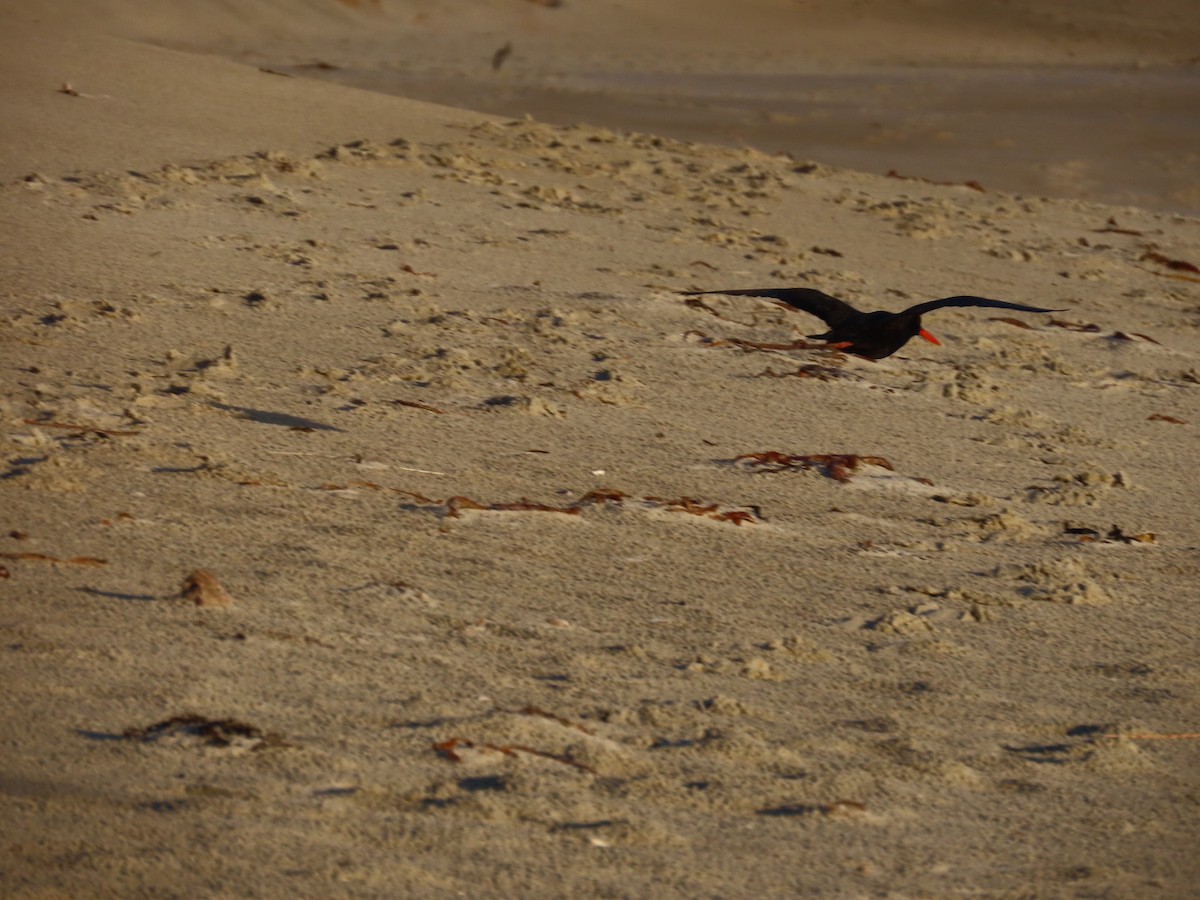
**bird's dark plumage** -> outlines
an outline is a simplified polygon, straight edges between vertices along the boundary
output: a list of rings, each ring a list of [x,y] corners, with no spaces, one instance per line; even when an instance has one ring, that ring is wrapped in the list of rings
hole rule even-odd
[[[1042,313],[1062,311],[973,296],[957,296],[924,302],[897,313],[883,311],[861,312],[846,302],[817,290],[808,288],[781,288],[682,292],[689,296],[712,294],[759,297],[777,300],[790,308],[811,314],[823,320],[830,328],[826,333],[808,336],[840,345],[849,352],[871,359],[881,359],[894,353],[917,335],[935,344],[940,343],[921,327],[921,315],[945,307],[983,307]]]

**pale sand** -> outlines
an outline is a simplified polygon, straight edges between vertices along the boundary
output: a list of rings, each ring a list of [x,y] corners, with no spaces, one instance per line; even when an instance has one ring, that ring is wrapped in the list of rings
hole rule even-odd
[[[0,9],[3,410],[0,893],[6,896],[553,896],[1192,897],[1199,784],[1196,431],[1200,416],[1200,276],[1196,218],[883,178],[756,152],[484,117],[147,45],[141,39],[239,55],[255,32],[275,56],[396,33],[407,13],[445,17],[444,35],[490,31],[502,5],[431,3],[380,12],[274,0],[191,19],[181,4],[72,2],[52,14]],[[820,324],[744,298],[687,306],[676,289],[811,284],[867,306],[901,307],[920,298],[970,292],[1071,311],[1004,322],[982,310],[941,311],[925,321],[944,345],[913,344],[879,364],[817,351],[759,352],[722,341],[788,342]],[[1083,33],[1098,61],[1179,54],[1152,3],[1107,37]],[[882,456],[843,484],[815,470],[755,473],[736,457],[766,452]],[[766,1],[731,39],[772,41]],[[1008,47],[1047,59],[1041,31],[1014,26]]]

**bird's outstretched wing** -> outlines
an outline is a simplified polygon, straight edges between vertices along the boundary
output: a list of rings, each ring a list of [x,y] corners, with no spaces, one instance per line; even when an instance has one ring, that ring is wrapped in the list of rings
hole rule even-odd
[[[769,298],[778,300],[790,307],[813,315],[821,319],[832,329],[861,314],[860,312],[846,302],[817,290],[806,288],[770,288],[709,291],[690,291],[681,293],[690,296],[715,294]],[[997,301],[985,301],[992,304]]]
[[[1041,313],[1067,311],[1063,309],[1050,309],[973,296],[956,296],[929,301],[910,307],[899,315],[915,315],[920,316],[937,309],[948,307],[979,307],[1008,309],[1020,311]]]

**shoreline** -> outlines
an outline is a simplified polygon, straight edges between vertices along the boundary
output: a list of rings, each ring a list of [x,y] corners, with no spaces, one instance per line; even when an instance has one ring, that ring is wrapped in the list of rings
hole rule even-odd
[[[290,74],[511,118],[526,116],[559,125],[586,124],[728,146],[745,146],[879,175],[894,171],[909,177],[948,183],[974,181],[989,189],[1029,196],[1053,196],[1195,216],[1200,211],[1200,118],[1186,115],[1200,89],[1200,77],[1191,72],[1165,68],[891,67],[848,72],[736,76],[575,74],[539,84],[499,75],[480,77],[347,69],[327,69],[304,65],[277,67]],[[1154,136],[1142,152],[1135,151],[1124,136],[1130,132]]]

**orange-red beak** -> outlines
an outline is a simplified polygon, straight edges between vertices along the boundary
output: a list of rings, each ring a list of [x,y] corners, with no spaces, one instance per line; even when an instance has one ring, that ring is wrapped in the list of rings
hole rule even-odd
[[[921,328],[918,333],[919,336],[932,344],[940,346],[940,342],[930,333],[926,329]]]

